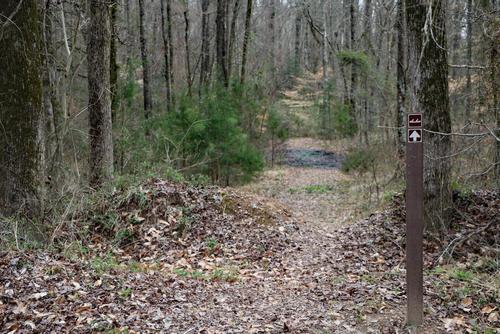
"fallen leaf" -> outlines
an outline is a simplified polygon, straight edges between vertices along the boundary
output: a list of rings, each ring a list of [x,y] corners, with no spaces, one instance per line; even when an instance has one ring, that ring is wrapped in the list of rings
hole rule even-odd
[[[497,308],[490,305],[487,305],[485,306],[481,309],[481,313],[484,314],[489,314]]]

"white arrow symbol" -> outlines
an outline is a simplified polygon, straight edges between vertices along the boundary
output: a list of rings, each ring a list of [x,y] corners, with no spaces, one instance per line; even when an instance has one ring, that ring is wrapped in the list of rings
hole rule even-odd
[[[412,131],[412,133],[410,135],[410,141],[414,142],[418,142],[416,141],[421,137],[418,132],[419,131]]]

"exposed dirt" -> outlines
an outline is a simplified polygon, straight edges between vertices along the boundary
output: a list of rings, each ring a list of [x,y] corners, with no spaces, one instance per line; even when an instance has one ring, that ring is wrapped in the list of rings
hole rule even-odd
[[[354,221],[359,217],[358,203],[350,203],[345,193],[348,189],[345,185],[352,177],[343,173],[339,170],[344,152],[333,152],[324,142],[310,138],[295,138],[286,142],[281,151],[281,159],[274,169],[265,171],[257,181],[241,188],[245,191],[257,195],[275,199],[293,209],[295,216],[310,222],[320,224],[324,223],[337,226]]]

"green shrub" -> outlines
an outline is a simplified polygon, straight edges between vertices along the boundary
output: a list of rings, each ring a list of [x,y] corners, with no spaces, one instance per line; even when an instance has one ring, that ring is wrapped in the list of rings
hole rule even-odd
[[[342,50],[337,53],[337,57],[342,65],[346,66],[347,65],[354,65],[360,70],[362,74],[367,74],[370,68],[370,60],[367,54],[361,51]]]
[[[337,136],[342,137],[350,137],[354,136],[357,132],[358,128],[355,120],[352,116],[350,111],[350,107],[348,105],[341,103],[343,104],[337,104],[334,109],[333,118],[333,128]]]
[[[210,176],[213,182],[229,184],[230,180],[245,181],[251,178],[254,174],[262,169],[264,164],[262,155],[251,142],[249,136],[243,129],[242,108],[256,108],[245,93],[239,89],[230,90],[219,88],[206,92],[198,102],[187,96],[180,101],[177,112],[173,112],[161,118],[156,133],[158,139],[155,150],[159,156],[165,153],[166,146],[177,167],[186,170],[203,173]]]

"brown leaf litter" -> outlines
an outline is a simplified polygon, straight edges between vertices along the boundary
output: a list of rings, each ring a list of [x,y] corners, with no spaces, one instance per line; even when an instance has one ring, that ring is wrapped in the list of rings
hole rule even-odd
[[[88,232],[78,240],[79,250],[68,255],[65,250],[4,253],[0,255],[0,332],[8,333],[254,333],[404,333],[404,215],[400,199],[390,208],[363,221],[337,230],[297,220],[286,208],[268,199],[215,188],[199,188],[158,180],[154,180],[131,192],[120,191],[104,199],[73,222]],[[457,301],[452,295],[462,281],[449,278],[441,280],[443,273],[432,273],[442,249],[433,241],[426,244],[425,306],[426,318],[425,333],[473,333],[474,328],[498,328],[498,291],[492,291],[490,287],[468,292]],[[457,200],[462,213],[474,217],[465,224],[458,214],[453,221],[455,233],[467,233],[498,217],[498,193],[473,193],[470,198]],[[466,269],[472,266],[477,255],[491,256],[497,246],[498,224],[456,246],[453,256]],[[60,245],[72,235],[67,231],[59,236]]]

